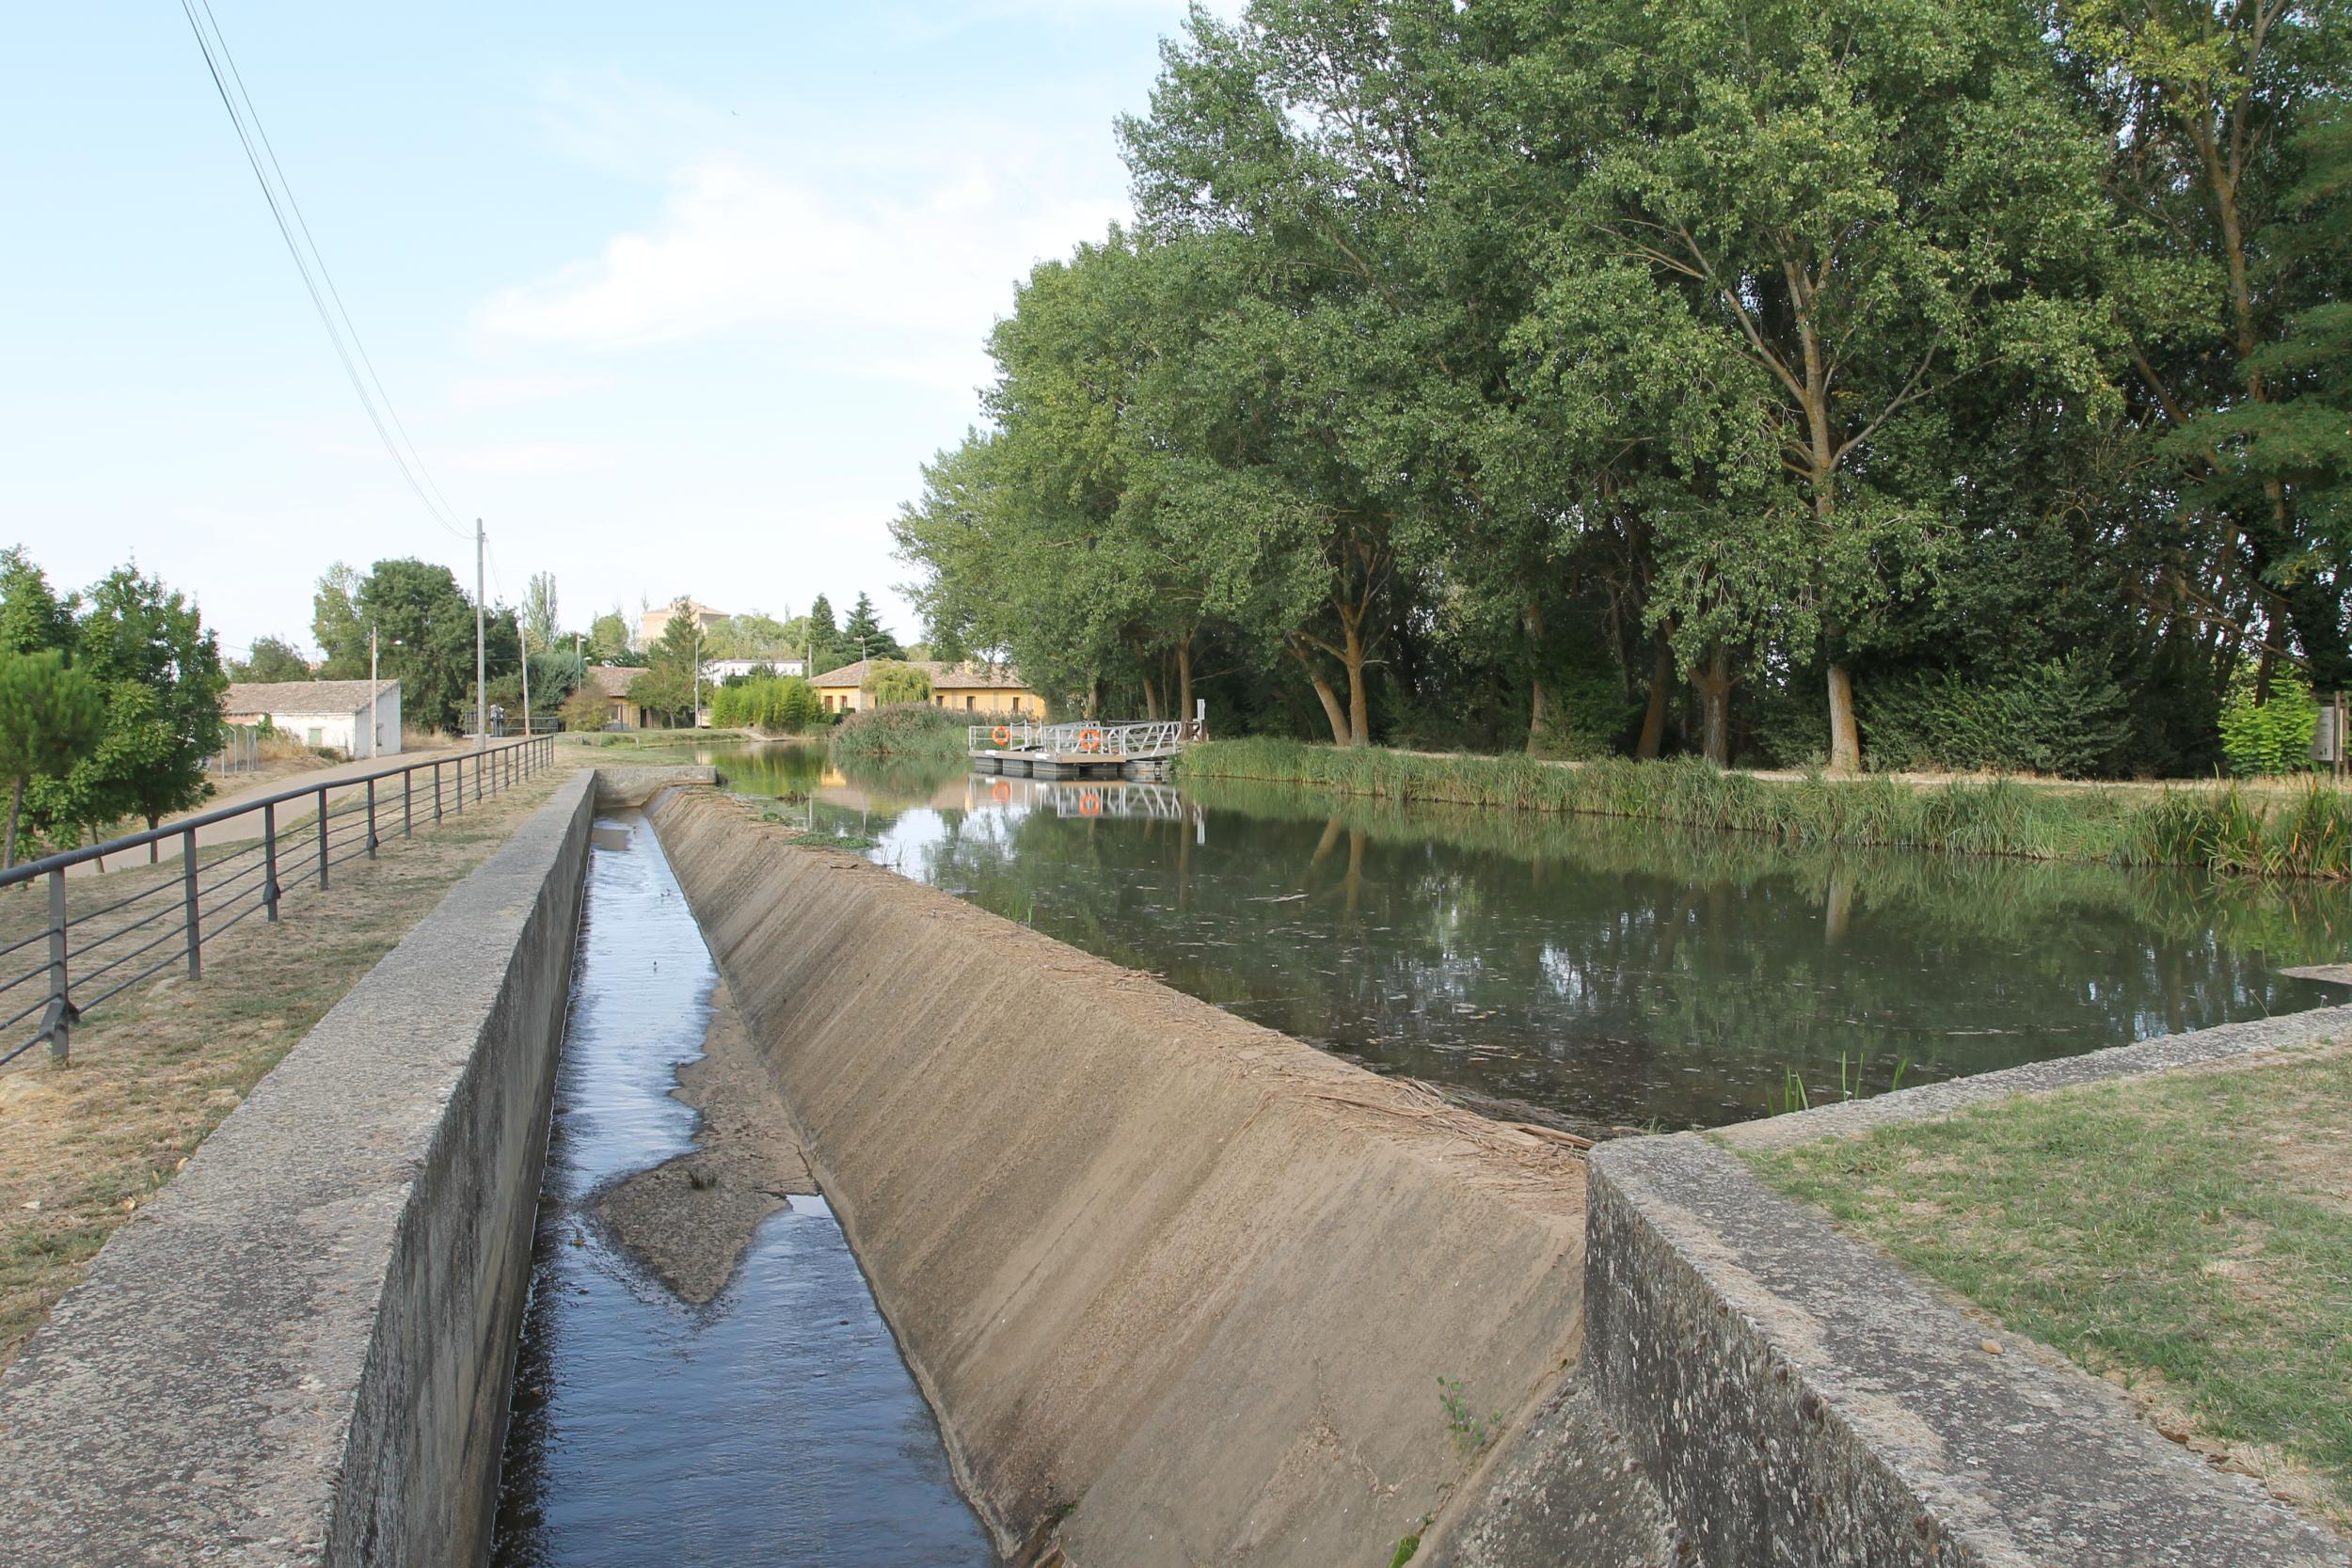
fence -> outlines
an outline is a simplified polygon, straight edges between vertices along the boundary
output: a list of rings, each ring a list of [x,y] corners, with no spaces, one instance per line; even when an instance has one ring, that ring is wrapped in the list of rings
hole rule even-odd
[[[254,771],[260,767],[260,731],[258,726],[232,725],[226,728],[223,749],[206,761],[208,770],[215,774]]]
[[[330,887],[331,867],[359,856],[375,858],[384,834],[410,835],[419,820],[437,821],[543,770],[553,759],[552,737],[539,737],[315,784],[27,863],[0,874],[0,894],[45,881],[48,907],[40,928],[0,947],[0,1066],[47,1039],[53,1059],[67,1060],[72,1025],[91,1009],[176,963],[193,979],[202,974],[203,944],[258,911],[274,923],[279,915],[281,858],[290,858],[323,891]],[[68,913],[67,873],[75,865],[175,839],[180,843],[181,875],[78,914]],[[237,819],[252,819],[258,834],[249,842],[199,846],[199,832]],[[279,807],[315,802],[315,816],[279,821]],[[36,946],[45,944],[45,956],[21,974],[8,975]],[[27,1037],[13,1033],[38,1014],[38,1024]]]
[[[1181,748],[1185,742],[1205,738],[1204,721],[1088,721],[1037,725],[1023,719],[991,725],[967,726],[967,742],[969,751],[1016,751],[1095,754],[1109,757],[1148,754],[1156,755]]]

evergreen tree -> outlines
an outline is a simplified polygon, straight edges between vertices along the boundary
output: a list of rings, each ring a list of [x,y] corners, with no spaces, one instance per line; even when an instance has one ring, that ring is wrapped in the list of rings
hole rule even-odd
[[[880,624],[876,610],[867,594],[861,592],[850,616],[841,630],[838,641],[843,650],[852,652],[853,657],[871,659],[899,659],[903,653],[895,638]]]

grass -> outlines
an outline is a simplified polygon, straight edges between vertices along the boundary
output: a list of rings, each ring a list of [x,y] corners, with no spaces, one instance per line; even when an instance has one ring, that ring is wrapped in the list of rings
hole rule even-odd
[[[1741,1151],[1767,1182],[1811,1203],[2015,1331],[2041,1340],[2126,1389],[2165,1432],[2344,1529],[2352,1528],[2352,1051],[2339,1045],[2259,1067],[2174,1074],[2010,1100],[1945,1118],[1779,1150]]]
[[[2225,786],[2183,786],[2153,792],[2106,786],[2036,784],[2007,778],[1925,785],[1886,777],[1767,779],[1690,759],[1646,762],[1614,759],[1568,766],[1516,755],[1421,754],[1376,748],[1352,750],[1262,736],[1196,744],[1178,760],[1179,775],[1187,780],[1226,778],[1313,784],[1344,794],[1405,800],[1647,819],[1761,834],[1793,846],[1859,846],[2137,865],[2184,865],[2219,873],[2352,879],[2352,796],[2315,784],[2281,796]]]
[[[56,1066],[39,1046],[0,1075],[0,1366],[5,1366],[119,1225],[160,1190],[202,1140],[283,1055],[453,884],[489,856],[525,816],[550,796],[564,774],[555,768],[405,839],[389,839],[380,860],[357,859],[335,868],[331,904],[290,875],[278,925],[248,919],[205,945],[205,979],[191,984],[175,971],[111,1001],[74,1030],[69,1065]],[[86,909],[179,875],[177,865],[138,866],[70,882],[70,908]],[[0,942],[40,924],[42,907],[37,895],[0,895]]]

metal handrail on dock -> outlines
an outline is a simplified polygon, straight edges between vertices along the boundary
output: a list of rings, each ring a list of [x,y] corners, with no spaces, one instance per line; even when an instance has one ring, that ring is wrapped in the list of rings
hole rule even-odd
[[[990,725],[974,725],[967,728],[968,750],[972,755],[1029,754],[1105,761],[1146,756],[1160,757],[1173,754],[1188,742],[1205,738],[1205,721],[1198,720],[1127,721],[1083,721],[1053,724],[1039,724],[1025,720]]]

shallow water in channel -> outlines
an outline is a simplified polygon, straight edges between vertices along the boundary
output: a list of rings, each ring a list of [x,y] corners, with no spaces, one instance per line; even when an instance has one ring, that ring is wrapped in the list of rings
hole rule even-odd
[[[2279,972],[2352,958],[2352,893],[2338,886],[1941,854],[1790,849],[1757,836],[1556,815],[1392,805],[1280,786],[1052,782],[970,774],[961,762],[840,770],[817,746],[704,747],[736,791],[773,799],[775,814],[837,834],[879,862],[1254,1020],[1389,1070],[1533,1103],[1573,1117],[1615,1125],[1716,1126],[1809,1101],[1972,1073],[2352,998],[2352,990]]]
[[[696,1113],[669,1096],[676,1068],[699,1055],[717,972],[649,825],[631,812],[598,820],[535,1236],[532,1290],[516,1376],[501,1488],[493,1568],[977,1568],[997,1560],[982,1527],[953,1484],[939,1433],[829,1209],[812,1195],[763,1222],[732,1283],[707,1307],[690,1307],[600,1235],[587,1210],[600,1186],[691,1148]]]

